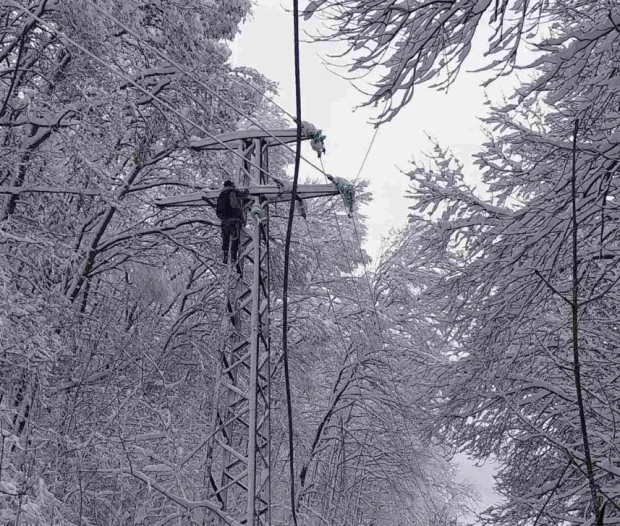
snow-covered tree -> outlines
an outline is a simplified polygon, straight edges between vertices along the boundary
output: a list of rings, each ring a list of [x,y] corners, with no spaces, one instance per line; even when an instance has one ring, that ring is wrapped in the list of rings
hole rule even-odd
[[[527,68],[531,80],[518,88],[509,104],[494,108],[488,120],[489,141],[477,157],[488,199],[467,186],[459,163],[439,147],[428,163],[417,163],[409,175],[413,181],[414,215],[408,235],[420,240],[411,262],[434,270],[436,277],[423,296],[437,310],[421,321],[444,340],[434,342],[451,360],[439,363],[427,373],[440,381],[431,391],[430,427],[434,436],[483,460],[492,454],[502,462],[497,484],[506,501],[486,518],[488,524],[600,524],[618,521],[618,458],[616,430],[618,361],[614,335],[617,305],[616,174],[618,163],[618,48],[620,40],[620,6],[617,1],[545,2],[498,1],[410,2],[324,1],[310,1],[306,14],[325,17],[329,36],[345,41],[353,72],[378,69],[380,75],[368,103],[389,102],[379,119],[390,120],[411,97],[417,84],[432,81],[444,87],[453,80],[471,49],[474,36],[488,26],[493,32],[487,43],[489,80],[518,66]],[[531,64],[519,63],[518,56],[526,41],[538,51]]]
[[[191,507],[210,496],[208,437],[212,429],[214,378],[222,340],[224,289],[217,225],[207,208],[160,210],[153,205],[154,197],[216,186],[233,175],[234,158],[230,152],[196,153],[187,148],[192,135],[218,134],[247,126],[250,117],[273,129],[286,126],[280,113],[261,96],[274,92],[274,85],[253,69],[230,67],[225,41],[232,38],[251,7],[248,0],[205,1],[131,0],[81,1],[21,0],[0,6],[0,283],[3,291],[0,300],[0,522],[8,524],[64,525],[189,524],[197,518]],[[391,316],[381,313],[381,294],[375,291],[371,302],[367,282],[358,274],[362,256],[355,240],[365,232],[341,217],[342,237],[327,202],[309,205],[316,247],[306,242],[304,221],[297,219],[292,274],[293,318],[299,340],[291,356],[295,377],[295,413],[300,470],[296,478],[299,511],[311,524],[339,520],[346,524],[393,524],[398,516],[413,524],[444,524],[461,502],[462,488],[451,483],[449,467],[439,455],[422,447],[403,398],[410,390],[410,377],[392,374],[405,359],[394,339],[387,339],[395,362],[388,368],[379,327],[373,324],[375,306],[386,325]],[[272,330],[275,361],[273,428],[274,475],[287,463],[279,369],[278,308],[274,308]],[[280,295],[283,207],[273,210],[271,222],[274,305]],[[277,523],[288,523],[286,477],[272,477]],[[288,154],[275,151],[270,159],[270,171],[284,178]],[[399,324],[408,322],[392,293],[385,308],[400,312]],[[337,331],[328,295],[333,299],[345,338]],[[208,524],[221,512],[207,508],[200,520]]]
[[[538,62],[539,78],[520,89],[520,104],[497,108],[487,121],[494,134],[478,157],[491,198],[483,199],[465,184],[460,168],[448,153],[437,149],[432,168],[420,165],[409,174],[414,182],[414,212],[420,217],[412,228],[423,222],[431,262],[441,252],[451,264],[438,269],[441,280],[432,295],[448,299],[444,311],[435,315],[435,326],[444,333],[453,360],[437,371],[435,433],[478,458],[497,457],[501,463],[497,487],[507,500],[485,519],[490,524],[527,524],[542,520],[549,524],[594,524],[597,506],[611,524],[616,519],[618,443],[616,429],[619,363],[615,337],[617,250],[615,204],[618,198],[614,175],[619,153],[616,139],[618,102],[614,79],[620,36],[610,13],[590,11],[588,17],[568,19],[564,28],[542,44],[549,54]],[[574,357],[575,320],[578,324],[579,371]],[[578,279],[578,296],[573,296],[573,269]],[[573,228],[576,228],[577,258],[573,257]],[[579,319],[571,319],[571,303],[576,304]],[[586,446],[589,450],[593,480],[589,481],[589,461]],[[584,399],[582,424],[578,396]],[[573,223],[573,198],[577,214]],[[432,219],[423,220],[432,209]]]

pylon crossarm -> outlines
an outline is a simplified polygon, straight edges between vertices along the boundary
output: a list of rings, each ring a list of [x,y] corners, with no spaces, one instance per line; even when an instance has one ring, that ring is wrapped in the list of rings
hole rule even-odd
[[[222,150],[227,149],[227,143],[233,143],[241,141],[249,141],[257,139],[261,139],[268,146],[275,146],[282,143],[286,144],[295,142],[297,137],[297,128],[290,128],[288,129],[264,130],[256,129],[241,130],[221,135],[216,138],[207,138],[203,139],[197,138],[192,138],[189,145],[191,149],[200,150]],[[302,135],[302,140],[311,139],[307,135]]]
[[[159,208],[185,206],[203,206],[207,204],[214,207],[221,189],[216,190],[209,190],[202,192],[195,192],[187,194],[156,199],[155,203]],[[291,198],[291,192],[275,184],[273,185],[250,186],[248,189],[250,196],[263,197],[267,199],[270,203],[283,202],[289,202]],[[297,192],[298,197],[302,199],[333,196],[339,194],[338,188],[331,184],[309,184],[307,185],[299,185]]]

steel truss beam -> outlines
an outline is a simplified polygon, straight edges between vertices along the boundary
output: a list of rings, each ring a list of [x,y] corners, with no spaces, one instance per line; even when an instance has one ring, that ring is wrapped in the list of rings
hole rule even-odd
[[[156,199],[155,204],[162,208],[169,207],[192,206],[203,206],[207,204],[215,206],[216,200],[220,190],[206,190],[206,191],[187,194]],[[248,190],[251,196],[256,197],[263,197],[270,203],[285,202],[289,202],[291,198],[291,193],[289,188],[284,187],[273,184],[267,184],[260,186],[249,186]],[[333,184],[308,184],[298,186],[297,192],[298,198],[303,199],[332,196],[338,193]]]

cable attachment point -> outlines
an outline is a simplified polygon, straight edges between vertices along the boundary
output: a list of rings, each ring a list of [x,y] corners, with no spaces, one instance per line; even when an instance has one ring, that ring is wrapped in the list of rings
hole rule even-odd
[[[310,139],[310,143],[312,148],[317,154],[319,158],[326,153],[324,142],[327,137],[322,132],[322,130],[318,129],[312,124],[306,121],[302,121],[301,126],[302,126],[302,130],[305,136]]]
[[[353,215],[353,211],[355,203],[355,188],[353,184],[349,182],[345,179],[326,174],[326,176],[336,187],[340,193],[342,197],[344,205],[347,209],[347,214],[350,219]]]
[[[282,193],[288,191],[290,191],[291,187],[291,183],[279,177],[272,175],[271,174],[271,179],[275,182],[278,187],[279,192]]]

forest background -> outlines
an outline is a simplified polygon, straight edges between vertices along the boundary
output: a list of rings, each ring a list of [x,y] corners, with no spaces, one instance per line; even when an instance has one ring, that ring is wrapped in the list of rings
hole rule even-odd
[[[488,112],[489,137],[476,156],[483,186],[476,191],[465,181],[462,164],[440,145],[406,169],[411,197],[411,220],[371,265],[360,244],[367,232],[364,216],[348,222],[337,200],[309,204],[308,219],[296,219],[292,268],[293,367],[297,510],[304,524],[399,524],[448,526],[463,517],[471,505],[468,488],[458,483],[448,455],[461,450],[476,459],[498,458],[497,488],[504,500],[477,519],[480,524],[514,525],[617,524],[619,492],[617,286],[618,47],[620,16],[617,1],[456,0],[451,2],[311,1],[306,16],[328,21],[327,38],[352,46],[345,58],[358,71],[379,71],[378,83],[367,96],[381,122],[390,122],[407,103],[417,84],[453,81],[480,25],[490,66],[487,78],[514,68],[523,46],[537,46],[534,61],[511,100]],[[0,90],[1,278],[0,521],[4,524],[206,524],[216,514],[234,526],[236,521],[204,503],[209,496],[207,443],[222,312],[222,281],[217,224],[209,212],[158,210],[153,199],[170,193],[217,187],[230,175],[230,153],[205,156],[188,148],[191,137],[245,128],[253,119],[270,128],[286,125],[286,117],[262,95],[275,96],[275,85],[257,71],[230,65],[228,44],[252,8],[247,1],[21,1],[1,5]],[[274,472],[274,523],[289,523],[285,416],[282,404],[275,406],[273,422]],[[274,295],[281,289],[284,220],[272,221],[272,274]],[[284,151],[273,156],[270,172],[283,178],[292,157]],[[273,350],[280,362],[278,297],[273,297]],[[275,375],[274,399],[284,400],[282,378]]]

